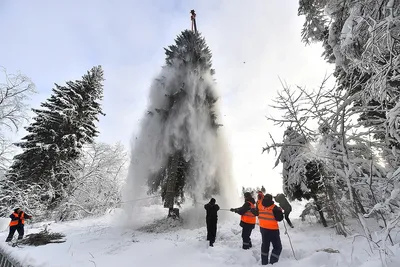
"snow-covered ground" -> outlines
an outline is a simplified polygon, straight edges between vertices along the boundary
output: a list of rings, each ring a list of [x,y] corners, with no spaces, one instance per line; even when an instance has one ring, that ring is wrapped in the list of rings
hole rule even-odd
[[[52,232],[63,232],[66,236],[66,242],[36,247],[11,247],[4,242],[0,242],[1,248],[8,252],[22,263],[37,267],[65,267],[69,266],[86,267],[103,267],[116,266],[120,267],[151,266],[190,266],[194,267],[253,266],[260,266],[260,256],[261,238],[258,225],[252,234],[253,248],[247,251],[241,250],[241,229],[239,225],[239,216],[226,211],[220,211],[220,213],[230,213],[221,222],[218,227],[217,239],[214,247],[210,248],[205,240],[206,234],[206,227],[194,224],[180,228],[171,226],[151,228],[154,232],[120,226],[124,216],[122,210],[117,210],[100,218],[62,223],[50,223],[48,230]],[[381,266],[378,251],[371,252],[368,245],[363,237],[347,237],[337,236],[331,228],[324,228],[319,225],[306,221],[302,222],[297,218],[299,213],[293,213],[294,229],[288,229],[292,242],[297,260],[293,256],[288,237],[284,232],[284,225],[280,222],[283,250],[280,261],[273,266],[296,267],[330,267],[337,266],[372,267]],[[146,209],[141,217],[141,223],[152,222],[154,218],[165,216],[165,210],[158,206],[154,206]],[[387,263],[391,267],[400,266],[400,247],[396,246],[391,248],[394,254]],[[44,223],[25,226],[27,234],[42,230]],[[330,253],[319,250],[330,249],[339,251],[339,253]],[[7,230],[1,233],[0,239],[5,240]],[[196,219],[197,224],[203,224],[204,212],[202,212],[203,220]],[[184,211],[181,217],[186,217]]]

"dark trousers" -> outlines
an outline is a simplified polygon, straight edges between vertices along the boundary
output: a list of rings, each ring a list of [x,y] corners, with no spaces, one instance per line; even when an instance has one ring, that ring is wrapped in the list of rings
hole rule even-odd
[[[289,218],[289,215],[291,211],[286,212],[286,210],[284,214],[285,219],[289,225],[289,226],[293,228],[294,227],[292,223]]]
[[[217,228],[217,221],[213,220],[206,220],[207,228],[207,239],[210,243],[210,246],[213,246],[214,241],[215,243]]]
[[[19,225],[17,226],[10,226],[9,234],[6,240],[6,242],[10,242],[11,241],[13,237],[15,232],[17,231],[18,233],[18,239],[22,239],[24,235],[24,226]]]
[[[250,225],[242,225],[242,236],[243,244],[242,248],[244,249],[248,249],[252,247],[252,244],[250,236],[251,236],[252,231],[254,228],[254,226]]]
[[[272,264],[278,262],[282,249],[282,247],[279,230],[271,230],[263,228],[260,228],[262,238],[261,255],[262,265],[266,265],[269,263],[268,262]],[[272,243],[273,248],[270,259],[269,260],[269,256],[270,244]]]

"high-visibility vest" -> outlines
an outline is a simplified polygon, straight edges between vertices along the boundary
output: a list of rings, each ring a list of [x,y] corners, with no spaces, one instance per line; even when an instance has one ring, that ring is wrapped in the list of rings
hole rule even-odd
[[[261,198],[261,199],[257,201],[257,207],[261,207],[262,205],[263,198]]]
[[[241,216],[241,221],[245,223],[251,224],[255,224],[256,222],[256,216],[249,210]],[[248,201],[248,202],[250,205],[251,209],[254,209],[255,207],[256,206],[252,203]]]
[[[278,230],[279,228],[278,222],[276,220],[273,213],[273,210],[275,206],[275,204],[273,204],[268,207],[266,207],[262,205],[258,207],[259,213],[258,217],[259,221],[259,225],[261,228],[273,230]]]
[[[25,222],[24,219],[24,212],[21,212],[21,214],[15,213],[15,212],[11,215],[14,215],[14,220],[13,218],[9,224],[9,226],[15,226],[19,225],[19,221],[20,219],[23,226]]]

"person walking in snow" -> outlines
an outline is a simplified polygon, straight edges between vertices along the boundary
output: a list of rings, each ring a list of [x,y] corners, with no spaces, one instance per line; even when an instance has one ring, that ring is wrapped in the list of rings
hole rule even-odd
[[[256,211],[258,218],[260,227],[260,231],[262,236],[261,257],[262,265],[266,265],[269,263],[273,264],[278,262],[282,249],[278,221],[283,221],[283,213],[281,208],[275,205],[271,194],[265,194],[263,200],[261,204]],[[269,258],[269,250],[272,242],[273,248],[270,259]]]
[[[241,220],[240,225],[242,228],[242,236],[243,244],[242,248],[246,250],[252,247],[251,238],[251,233],[254,228],[255,228],[256,221],[255,210],[256,212],[255,205],[255,201],[250,192],[246,192],[245,194],[244,192],[244,199],[245,201],[242,207],[238,208],[231,208],[230,211],[237,213],[241,215]]]
[[[207,235],[207,239],[209,242],[209,244],[212,248],[216,238],[217,224],[218,217],[217,213],[220,208],[219,205],[216,204],[216,200],[212,197],[208,204],[203,205],[206,211],[206,215]]]
[[[24,235],[24,229],[25,219],[30,219],[33,217],[23,212],[20,208],[16,208],[12,214],[10,215],[11,221],[9,224],[9,234],[6,240],[6,242],[10,242],[12,239],[16,230],[18,233],[18,240],[22,239]]]
[[[291,228],[295,228],[294,227],[292,223],[289,218],[289,215],[292,210],[292,206],[290,205],[288,201],[285,197],[284,194],[277,194],[274,198],[277,203],[279,203],[279,205],[284,211],[284,215],[285,219]]]

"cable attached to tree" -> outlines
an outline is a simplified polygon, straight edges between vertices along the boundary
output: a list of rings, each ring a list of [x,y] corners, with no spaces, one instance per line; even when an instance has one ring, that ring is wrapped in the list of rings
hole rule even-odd
[[[197,30],[196,19],[196,15],[195,10],[192,10],[190,11],[191,15],[191,19],[192,23],[191,27],[192,25],[191,30],[193,31],[197,34],[198,33]]]
[[[192,199],[195,204],[199,204],[204,206],[205,204],[206,203],[199,202],[193,198],[189,196],[186,197]],[[220,208],[220,210],[225,211],[230,211],[230,209],[229,208],[225,209],[226,208]]]

